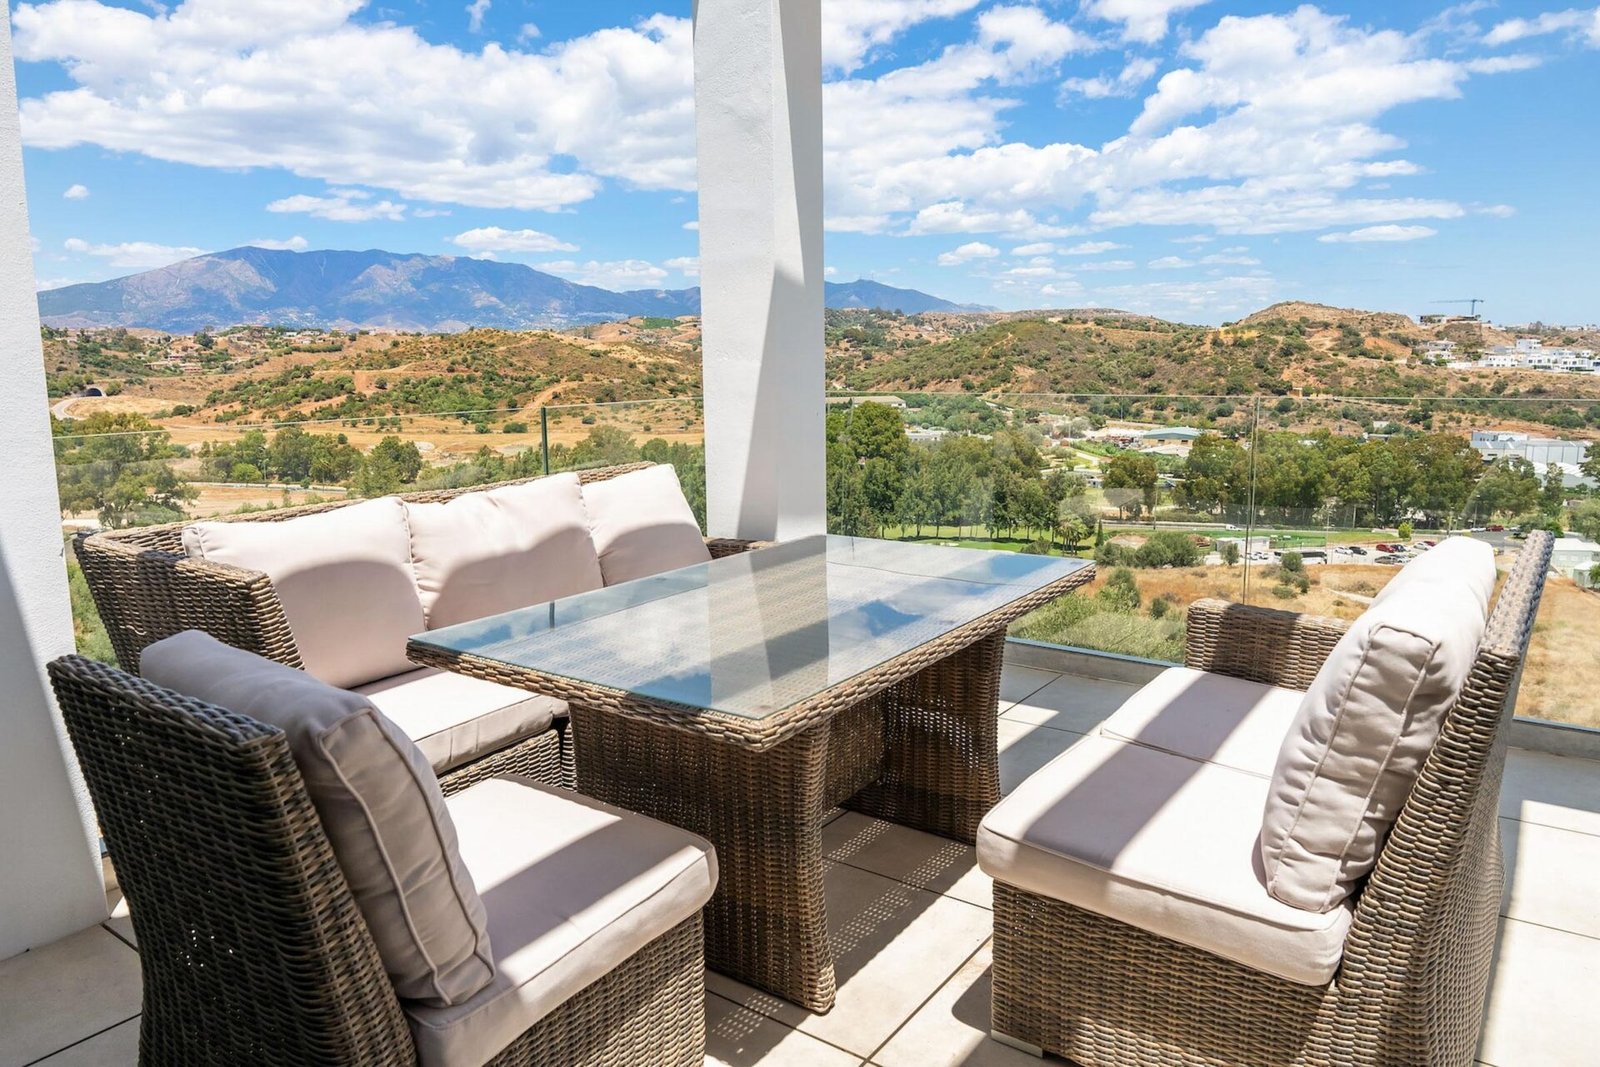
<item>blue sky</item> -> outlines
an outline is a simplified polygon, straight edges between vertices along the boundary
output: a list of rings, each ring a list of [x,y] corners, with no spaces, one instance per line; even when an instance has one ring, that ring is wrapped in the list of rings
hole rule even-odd
[[[1479,296],[1500,323],[1599,321],[1600,8],[1508,0],[1447,5],[1338,0],[1302,5],[1211,0],[823,0],[828,271],[838,281],[862,276],[1005,309],[1110,305],[1196,322],[1222,322],[1283,298],[1420,313],[1454,309],[1437,301]],[[615,289],[694,285],[697,250],[689,0],[573,3],[524,0],[206,0],[55,0],[14,6],[13,23],[37,274],[42,287],[114,277],[238,244],[487,255]]]

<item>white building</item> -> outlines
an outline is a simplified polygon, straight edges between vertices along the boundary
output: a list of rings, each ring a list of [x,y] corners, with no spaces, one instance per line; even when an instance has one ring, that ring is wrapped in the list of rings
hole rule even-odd
[[[1487,349],[1479,360],[1452,360],[1448,365],[1455,369],[1523,369],[1559,373],[1600,373],[1600,359],[1593,350],[1567,347],[1546,347],[1539,338],[1520,338],[1511,346],[1499,345]]]

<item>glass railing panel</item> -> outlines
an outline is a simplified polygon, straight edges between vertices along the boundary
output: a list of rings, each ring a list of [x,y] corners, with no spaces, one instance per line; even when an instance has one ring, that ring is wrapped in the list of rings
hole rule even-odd
[[[697,397],[550,407],[542,410],[549,471],[578,470],[646,461],[671,464],[701,527],[705,528],[705,436],[703,402]]]

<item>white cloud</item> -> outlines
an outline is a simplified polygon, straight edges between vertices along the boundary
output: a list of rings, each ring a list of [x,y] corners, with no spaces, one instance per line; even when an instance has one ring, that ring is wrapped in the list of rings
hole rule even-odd
[[[577,251],[578,247],[546,233],[530,229],[509,230],[495,226],[470,229],[447,239],[453,244],[474,253],[495,252],[540,253]]]
[[[1050,242],[1035,242],[1011,248],[1011,256],[1037,256],[1054,254],[1057,250],[1057,246]]]
[[[430,208],[412,208],[410,214],[415,218],[422,218],[447,217],[452,215],[452,211],[448,209]]]
[[[309,247],[309,242],[302,236],[296,235],[286,239],[277,239],[259,238],[251,240],[248,244],[255,247],[274,250],[303,251]]]
[[[1194,262],[1180,257],[1170,255],[1151,260],[1147,264],[1147,268],[1156,270],[1188,268],[1194,266]]]
[[[540,269],[566,277],[581,284],[616,290],[660,288],[660,284],[669,274],[667,269],[642,260],[631,259],[602,262],[593,260],[583,263],[567,260],[541,264]]]
[[[1499,218],[1508,218],[1516,215],[1516,208],[1506,204],[1494,204],[1474,208],[1476,213]]]
[[[403,220],[407,206],[386,200],[370,202],[370,194],[355,190],[334,190],[333,195],[320,197],[306,194],[298,194],[272,201],[266,205],[266,210],[275,213],[303,213],[333,221],[356,222],[383,219],[394,221]]]
[[[469,32],[478,33],[482,32],[484,20],[491,6],[492,0],[474,0],[465,8],[469,19]]]
[[[1094,303],[1181,321],[1213,321],[1258,309],[1272,301],[1277,293],[1277,283],[1271,276],[1262,274],[1241,274],[1187,281],[1165,281],[1093,288],[1087,295]]]
[[[1430,227],[1418,225],[1394,225],[1390,224],[1365,227],[1351,231],[1324,234],[1318,237],[1318,242],[1329,243],[1401,242],[1427,238],[1435,235],[1438,231]]]
[[[974,259],[985,259],[997,257],[1000,253],[999,248],[980,242],[970,242],[939,255],[937,261],[940,266],[956,266]]]
[[[1172,243],[1188,245],[1196,245],[1210,243],[1215,239],[1213,235],[1207,234],[1192,234],[1179,237],[1173,238]]]
[[[79,200],[89,198],[90,192],[87,186],[80,183],[76,183],[69,186],[63,193],[63,198],[71,200]]]
[[[1086,241],[1061,250],[1062,254],[1075,256],[1082,255],[1095,255],[1127,247],[1126,245],[1110,241]]]
[[[824,274],[825,278],[831,278],[837,276],[838,272],[837,268],[832,266],[826,266],[824,269]]]
[[[542,38],[542,32],[540,28],[537,24],[530,22],[526,22],[520,26],[517,37],[519,43],[525,43]]]
[[[1092,0],[1084,5],[1085,13],[1098,19],[1122,23],[1124,39],[1146,43],[1155,43],[1167,35],[1169,19],[1173,14],[1204,5],[1209,0]]]
[[[165,245],[149,242],[126,242],[114,244],[96,244],[74,237],[65,240],[63,246],[67,252],[102,259],[113,267],[144,269],[163,266],[185,259],[204,254],[204,250],[194,247]]]
[[[691,220],[682,224],[682,229],[688,231],[699,231],[699,224],[698,220]]]
[[[1558,33],[1567,33],[1574,39],[1593,47],[1600,47],[1600,7],[1592,10],[1571,9],[1543,13],[1532,19],[1514,18],[1495,25],[1484,37],[1485,44],[1496,46],[1530,38]]]
[[[665,266],[687,277],[699,277],[699,256],[681,256],[670,258],[665,261]]]
[[[354,19],[366,0],[187,0],[168,11],[149,14],[92,0],[55,0],[13,8],[14,43],[18,60],[59,64],[72,86],[27,98],[21,106],[25,143],[37,149],[85,145],[214,168],[277,167],[307,179],[380,188],[408,199],[500,209],[555,209],[589,199],[608,178],[641,188],[687,190],[695,184],[693,73],[690,19],[655,15],[626,28],[605,28],[534,53],[510,51],[491,41],[476,52],[428,41],[414,29],[383,20]]]
[[[860,67],[872,53],[907,29],[929,20],[950,18],[964,13],[977,6],[979,0],[822,0],[822,50],[824,67],[849,73]]]
[[[1078,95],[1088,99],[1098,99],[1131,96],[1156,73],[1160,65],[1154,58],[1141,57],[1130,59],[1116,76],[1100,75],[1094,78],[1069,78],[1061,84],[1064,95]]]
[[[1074,264],[1074,270],[1082,272],[1101,272],[1110,271],[1115,272],[1135,269],[1138,265],[1132,260],[1104,260]]]

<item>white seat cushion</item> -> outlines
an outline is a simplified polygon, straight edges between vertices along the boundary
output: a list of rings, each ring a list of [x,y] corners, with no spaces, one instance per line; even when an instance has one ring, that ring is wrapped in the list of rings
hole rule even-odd
[[[1337,907],[1374,865],[1389,830],[1405,802],[1472,667],[1487,622],[1480,590],[1493,582],[1493,560],[1479,556],[1477,573],[1470,563],[1459,581],[1412,581],[1369,608],[1342,637],[1319,670],[1289,730],[1276,762],[1262,821],[1261,850],[1270,893],[1286,903],[1318,912]]]
[[[566,472],[522,484],[467,493],[443,503],[406,503],[411,558],[428,629],[435,629],[507,612],[601,587],[600,561],[590,536],[577,476]]]
[[[494,971],[483,903],[458,850],[456,830],[434,772],[415,745],[362,696],[324,684],[304,672],[228,646],[199,631],[186,631],[148,646],[141,655],[141,673],[155,684],[282,729],[334,853],[400,998],[440,1006],[463,1003],[488,985]]]
[[[424,668],[368,684],[356,690],[399,727],[427,757],[436,773],[441,774],[550,729],[555,717],[568,714],[565,701],[447,671]]]
[[[1100,735],[1267,777],[1271,776],[1284,740],[1304,697],[1303,692],[1176,666],[1165,671],[1141,688],[1098,728]]]
[[[708,561],[710,556],[695,516],[684,496],[674,468],[667,464],[658,465],[583,486],[583,499],[606,586]]]
[[[1479,603],[1480,610],[1486,615],[1496,580],[1493,548],[1488,544],[1470,537],[1458,535],[1446,539],[1406,564],[1374,598],[1373,603],[1378,604],[1414,584],[1447,583],[1470,592]]]
[[[265,573],[271,580],[306,670],[327,684],[346,689],[411,669],[406,653],[407,638],[424,629],[424,615],[413,576],[404,509],[398,498],[386,497],[282,521],[228,522],[197,522],[183,529],[182,538],[188,556]]]
[[[421,1065],[472,1067],[487,1062],[538,1020],[661,935],[693,916],[709,900],[717,879],[716,856],[709,843],[685,831],[584,797],[513,776],[484,781],[449,798],[448,804],[459,828],[461,853],[485,902],[497,973],[489,986],[468,1002],[447,1009],[407,1005]]]
[[[1089,736],[1040,770],[990,812],[980,826],[977,843],[980,867],[993,878],[1031,893],[1051,898],[1294,982],[1321,986],[1336,973],[1352,913],[1349,905],[1321,914],[1292,907],[1268,895],[1259,859],[1258,836],[1268,781],[1260,776],[1098,736]]]

